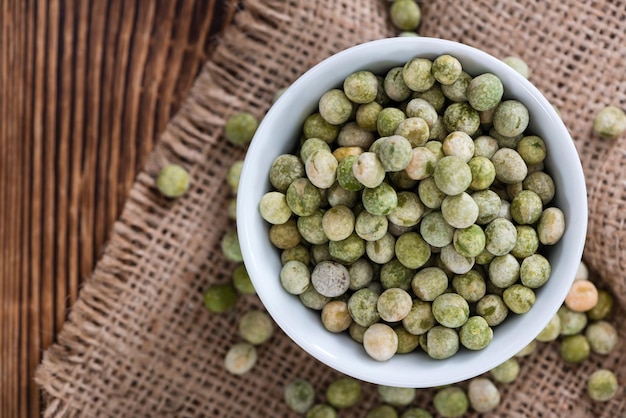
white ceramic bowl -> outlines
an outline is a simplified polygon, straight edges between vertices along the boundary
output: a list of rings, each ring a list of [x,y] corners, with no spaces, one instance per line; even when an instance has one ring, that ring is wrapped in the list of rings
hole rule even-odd
[[[543,328],[561,305],[573,280],[583,250],[587,221],[587,204],[585,183],[579,158],[569,133],[551,105],[533,85],[501,61],[477,49],[450,41],[422,37],[418,38],[393,38],[365,43],[337,53],[312,68],[292,84],[266,115],[259,127],[247,153],[239,185],[237,211],[237,223],[240,242],[245,264],[260,298],[273,318],[289,337],[310,354],[323,363],[347,375],[369,382],[391,386],[421,388],[438,386],[466,380],[487,371],[511,357],[528,344]],[[269,226],[258,213],[258,201],[271,187],[267,176],[272,162],[279,154],[296,152],[303,121],[308,115],[316,111],[319,98],[329,89],[341,86],[343,79],[354,71],[365,69],[381,74],[417,56],[433,59],[440,54],[451,54],[460,60],[465,71],[473,75],[490,72],[499,76],[505,87],[505,98],[514,98],[525,104],[529,110],[531,121],[528,131],[540,136],[545,140],[548,150],[546,167],[555,181],[557,193],[553,203],[564,211],[567,226],[563,239],[546,253],[552,265],[552,274],[547,283],[537,291],[537,301],[530,311],[523,315],[510,314],[504,323],[494,328],[494,339],[487,348],[474,352],[462,349],[450,359],[434,360],[422,352],[394,356],[390,361],[377,362],[368,356],[361,345],[353,341],[346,333],[339,335],[328,332],[322,326],[319,312],[305,308],[297,297],[284,292],[279,281],[280,253],[271,244],[268,237]]]

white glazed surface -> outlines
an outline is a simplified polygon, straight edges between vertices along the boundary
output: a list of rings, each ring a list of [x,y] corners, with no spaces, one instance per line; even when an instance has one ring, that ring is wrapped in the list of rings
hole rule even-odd
[[[568,131],[551,105],[533,85],[501,61],[472,47],[439,38],[388,38],[365,43],[340,52],[317,65],[301,76],[272,107],[261,123],[247,153],[238,189],[237,226],[244,261],[258,295],[272,317],[288,336],[311,355],[327,365],[347,375],[369,382],[390,386],[419,388],[439,386],[466,380],[489,370],[511,357],[528,344],[544,327],[560,306],[573,280],[583,251],[587,222],[587,199],[584,178],[578,155]],[[529,312],[519,316],[511,313],[504,323],[494,328],[494,339],[486,349],[474,352],[463,349],[449,359],[433,360],[419,349],[414,353],[397,355],[387,362],[377,362],[368,356],[361,345],[353,341],[346,333],[339,335],[326,331],[321,324],[320,312],[305,308],[297,297],[283,291],[278,278],[281,265],[279,251],[273,247],[268,238],[269,226],[258,213],[258,201],[270,188],[268,174],[272,161],[282,153],[295,153],[304,119],[316,110],[319,97],[327,90],[340,86],[345,77],[355,71],[365,69],[381,74],[417,56],[433,59],[440,54],[452,54],[462,62],[464,71],[474,75],[490,71],[500,77],[505,87],[505,98],[516,98],[528,107],[531,119],[528,132],[541,136],[547,144],[548,154],[546,169],[553,177],[557,190],[553,203],[564,211],[567,226],[562,240],[547,253],[552,266],[552,275],[546,284],[537,291],[537,301]]]

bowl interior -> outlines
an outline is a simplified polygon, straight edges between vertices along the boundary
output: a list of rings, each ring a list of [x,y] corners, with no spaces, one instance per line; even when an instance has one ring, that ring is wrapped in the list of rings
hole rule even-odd
[[[315,358],[340,372],[365,381],[391,386],[421,388],[438,386],[468,379],[487,371],[511,357],[531,341],[544,327],[562,303],[574,277],[583,250],[587,221],[587,202],[584,178],[579,158],[568,131],[550,104],[532,84],[499,60],[481,51],[459,43],[431,38],[391,38],[358,45],[332,56],[311,69],[299,78],[272,107],[259,127],[247,153],[239,185],[237,212],[237,225],[244,261],[259,296],[269,313],[288,336]],[[381,74],[417,56],[433,59],[440,54],[452,54],[462,62],[464,70],[473,75],[490,72],[499,76],[505,87],[505,98],[514,98],[524,103],[530,111],[531,121],[528,131],[543,138],[548,148],[546,168],[553,178],[557,189],[553,203],[564,211],[566,222],[566,231],[561,241],[546,252],[552,266],[552,274],[547,283],[537,291],[537,301],[530,311],[523,315],[510,314],[504,323],[494,328],[494,339],[486,349],[474,352],[462,349],[449,360],[433,360],[423,353],[397,355],[387,362],[376,362],[368,356],[361,345],[355,342],[346,334],[333,334],[323,329],[318,312],[305,308],[297,297],[290,295],[282,289],[278,278],[281,265],[279,251],[274,248],[268,238],[269,225],[261,218],[257,210],[259,200],[271,187],[268,176],[271,163],[279,154],[295,152],[304,119],[316,110],[319,97],[328,90],[341,85],[344,78],[354,71],[365,69]]]

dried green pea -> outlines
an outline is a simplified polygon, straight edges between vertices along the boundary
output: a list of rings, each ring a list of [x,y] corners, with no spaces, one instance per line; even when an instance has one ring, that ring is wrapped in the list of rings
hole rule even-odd
[[[445,359],[451,357],[459,351],[459,339],[458,334],[455,330],[442,326],[434,326],[425,334],[426,338],[425,337],[426,345],[425,350],[430,357],[436,359]]]
[[[565,336],[574,335],[580,333],[586,326],[588,322],[587,316],[585,313],[572,311],[572,310],[565,306],[561,306],[557,312],[561,322],[561,335]]]
[[[366,353],[375,360],[380,361],[385,361],[390,359],[396,353],[398,345],[398,339],[397,335],[391,327],[382,323],[376,323],[369,327],[364,334],[364,338],[363,343]]]
[[[467,301],[471,303],[476,302],[484,296],[486,292],[486,283],[482,275],[476,270],[471,270],[463,275],[455,275],[452,281],[452,286],[455,292],[461,296]]]
[[[478,216],[475,222],[479,225],[484,225],[489,223],[498,217],[500,210],[502,201],[498,195],[491,190],[481,190],[472,193],[471,196],[478,207]]]
[[[553,179],[549,175],[542,171],[537,171],[528,174],[526,178],[522,183],[524,189],[533,191],[539,196],[543,205],[547,205],[553,198],[555,194],[555,185]]]
[[[542,212],[537,225],[537,231],[540,243],[547,245],[553,245],[560,241],[565,229],[565,218],[563,213],[559,208],[553,207],[549,207]]]
[[[366,242],[366,252],[368,257],[372,262],[380,264],[385,264],[393,259],[395,255],[395,238],[389,233],[385,233],[382,238],[374,241],[370,241]]]
[[[526,357],[532,354],[536,351],[538,345],[537,340],[533,340],[523,348],[517,353],[515,354],[515,358]]]
[[[513,284],[504,291],[503,295],[503,299],[508,308],[513,312],[517,314],[522,314],[528,312],[535,302],[536,298],[534,291],[530,288],[519,284]]]
[[[511,221],[503,218],[496,218],[488,224],[485,230],[486,242],[486,249],[491,253],[497,256],[505,255],[511,251],[515,246],[517,239],[517,230]]]
[[[242,262],[243,258],[240,246],[236,228],[230,228],[224,235],[221,241],[221,248],[224,255],[229,261],[238,262]]]
[[[395,0],[390,9],[390,14],[391,20],[395,27],[403,31],[414,31],[419,25],[421,21],[421,11],[419,5],[413,0]]]
[[[487,135],[481,135],[474,140],[475,150],[474,155],[483,157],[491,159],[495,153],[499,148],[497,140]]]
[[[421,267],[429,260],[431,253],[431,248],[417,232],[406,232],[398,237],[395,244],[395,253],[397,258],[402,264],[411,269],[416,269]]]
[[[292,182],[297,179],[304,176],[305,172],[303,163],[297,156],[289,154],[282,154],[275,158],[270,168],[269,177],[270,182],[275,189],[281,193],[285,193]],[[327,147],[329,147],[324,141],[318,140]],[[311,146],[314,142],[309,142],[307,146]]]
[[[527,166],[517,151],[509,148],[500,148],[493,156],[491,160],[494,166],[496,173],[496,178],[500,181],[507,184],[521,182],[527,177]]]
[[[333,259],[337,261],[348,265],[353,263],[363,256],[365,253],[365,241],[359,237],[354,232],[346,238],[342,240],[329,242],[329,252]]]
[[[416,394],[416,389],[412,388],[392,387],[393,386],[378,385],[378,393],[381,401],[393,406],[398,407],[406,406],[412,403],[415,398]]]
[[[316,310],[321,310],[327,303],[331,301],[331,298],[320,294],[313,286],[309,286],[304,292],[298,295],[300,300],[305,307]]]
[[[453,238],[453,244],[457,252],[461,255],[467,257],[477,257],[485,248],[485,236],[484,232],[480,226],[474,224],[464,228],[456,229]]]
[[[470,161],[474,155],[475,148],[473,140],[467,133],[460,131],[454,131],[449,134],[446,137],[443,141],[442,149],[445,155],[450,156],[456,156],[462,159],[466,162]]]
[[[489,131],[488,134],[496,140],[500,148],[507,148],[515,150],[519,142],[520,142],[524,135],[523,133],[513,136],[506,136],[499,133],[496,129],[492,127]]]
[[[561,356],[566,362],[575,363],[581,363],[589,357],[590,353],[590,346],[586,337],[581,334],[566,336],[561,342],[560,349]]]
[[[279,275],[281,284],[286,291],[291,294],[298,295],[307,290],[311,282],[311,274],[307,265],[300,261],[292,260],[286,263],[282,267]]]
[[[530,73],[528,65],[520,58],[515,56],[508,56],[502,59],[502,61],[528,80]]]
[[[350,290],[356,290],[361,289],[369,285],[373,279],[374,274],[374,270],[372,265],[370,261],[365,258],[361,258],[354,263],[349,267],[350,283]]]
[[[333,125],[341,125],[349,119],[353,111],[353,104],[343,91],[339,89],[331,89],[322,95],[319,101],[319,113],[325,121]]]
[[[313,153],[318,150],[323,150],[331,152],[330,146],[323,139],[313,137],[305,140],[300,147],[299,153],[301,162],[306,162]],[[287,172],[280,176],[280,185],[284,188],[285,192],[290,183],[297,178],[303,177],[305,173],[304,169],[304,165],[302,165],[302,175],[292,178],[297,173]],[[280,171],[274,175],[279,178]]]
[[[387,137],[393,135],[402,121],[406,119],[405,113],[401,110],[397,108],[391,107],[387,107],[382,109],[378,115],[377,122],[377,130],[378,134],[382,137]]]
[[[385,177],[385,170],[377,154],[373,152],[363,152],[353,163],[353,175],[356,180],[367,188],[374,188],[382,184]]]
[[[459,76],[455,82],[449,85],[442,85],[441,88],[444,95],[449,99],[454,102],[463,102],[467,101],[467,96],[466,92],[470,82],[472,78],[469,74],[463,71]]]
[[[301,242],[301,237],[298,229],[296,220],[292,218],[285,223],[271,226],[269,232],[269,237],[272,244],[279,249],[286,249],[293,248]],[[241,256],[237,259],[233,259],[236,254],[233,249],[228,251],[233,251],[229,259],[232,261],[242,261]],[[239,245],[237,239],[237,248]]]
[[[356,342],[360,344],[364,343],[363,342],[363,338],[364,334],[368,327],[364,327],[353,321],[348,330],[350,337]]]
[[[590,346],[591,351],[597,354],[604,355],[610,354],[616,347],[618,343],[618,333],[614,326],[609,323],[609,322],[601,320],[591,324],[586,328],[585,335]]]
[[[547,342],[556,340],[560,334],[561,328],[561,323],[559,315],[554,315],[548,323],[536,337],[535,340],[542,342]]]
[[[384,289],[397,288],[408,290],[415,270],[413,270],[403,265],[398,259],[394,258],[382,266],[380,273],[380,281]]]
[[[427,267],[417,272],[413,277],[411,281],[411,287],[416,296],[423,301],[432,301],[445,292],[448,287],[448,278],[445,272],[441,269],[437,267]]]
[[[511,251],[512,255],[518,258],[523,259],[531,256],[537,252],[539,244],[538,236],[534,228],[527,225],[516,225],[517,235],[517,240],[515,246]]]
[[[431,88],[424,92],[414,92],[412,96],[414,98],[419,98],[424,100],[431,104],[436,111],[437,112],[441,111],[446,102],[446,98],[442,91],[440,83],[435,83]]]
[[[410,333],[418,336],[424,334],[429,330],[436,325],[436,319],[432,313],[431,304],[418,299],[415,299],[409,312],[402,321],[403,327]]]
[[[432,61],[425,58],[415,57],[410,60],[404,65],[402,75],[406,84],[411,90],[421,92],[426,91],[432,87],[435,82],[435,79],[432,73]]]
[[[323,404],[317,404],[310,408],[306,414],[306,418],[338,418],[338,415],[335,409],[329,405]]]
[[[457,195],[465,191],[470,185],[472,178],[471,170],[467,163],[460,158],[455,156],[446,156],[437,162],[434,170],[433,177],[437,188],[447,195],[452,196]]]
[[[233,285],[229,283],[219,284],[211,285],[205,292],[203,296],[203,303],[206,309],[214,313],[222,313],[230,310],[235,307],[238,297],[237,293]]]
[[[420,233],[423,239],[431,246],[441,248],[446,246],[453,241],[454,232],[454,228],[447,223],[441,213],[442,212],[432,212],[424,216],[420,224]]]
[[[162,195],[169,198],[176,198],[185,194],[189,187],[189,174],[183,167],[174,164],[170,164],[161,169],[157,178],[156,183],[157,188]]]
[[[264,343],[270,339],[274,330],[274,323],[268,314],[259,310],[250,310],[243,315],[239,320],[238,329],[240,336],[246,341],[253,345],[259,345]]]
[[[602,320],[607,318],[611,313],[613,309],[614,302],[613,297],[608,291],[604,290],[598,290],[598,301],[596,305],[590,310],[586,312],[589,319],[594,320]]]
[[[240,264],[233,270],[233,285],[238,292],[242,294],[251,295],[256,294],[256,292],[246,268],[244,264]]]
[[[476,156],[467,161],[471,171],[472,180],[469,186],[471,190],[486,190],[491,186],[496,176],[496,171],[494,165],[487,157]]]
[[[351,74],[343,81],[343,90],[348,99],[353,102],[360,104],[373,102],[376,98],[378,90],[378,81],[375,75],[369,71],[358,71]]]
[[[392,406],[388,405],[378,405],[371,409],[367,414],[365,418],[398,418],[398,414],[396,410]],[[404,1],[403,0],[398,1]],[[412,1],[414,0],[409,0]]]
[[[408,165],[405,167],[404,172],[410,179],[417,180],[421,180],[431,176],[433,174],[437,159],[435,155],[427,147],[418,146],[411,149],[411,156]]]
[[[321,320],[324,327],[327,330],[334,333],[339,333],[347,330],[352,322],[352,319],[349,313],[347,303],[342,300],[334,300],[327,303],[322,309],[321,316]]]
[[[447,107],[444,112],[443,119],[447,132],[461,131],[470,136],[476,135],[480,126],[480,117],[477,111],[471,107],[469,103],[463,102],[454,103]]]
[[[491,411],[497,407],[500,404],[501,398],[498,388],[492,381],[486,378],[474,378],[469,382],[467,392],[468,390],[468,398],[471,406],[477,413],[486,413]]]
[[[519,374],[520,369],[519,362],[514,357],[507,360],[501,364],[489,371],[494,380],[499,383],[505,383],[503,384],[511,383],[516,380]]]
[[[434,299],[432,306],[433,314],[438,323],[449,328],[457,328],[466,323],[469,317],[469,307],[468,302],[459,295],[454,293],[444,293]]]
[[[463,256],[456,251],[453,244],[449,244],[441,249],[440,254],[440,259],[442,264],[451,272],[457,274],[463,274],[469,271],[474,266],[475,260],[473,257],[467,257]]]
[[[377,305],[380,295],[368,288],[363,288],[353,293],[348,301],[348,310],[354,322],[364,327],[368,327],[379,321],[380,317],[377,309]]]
[[[500,103],[496,109],[493,116],[493,125],[496,131],[500,134],[507,137],[513,137],[522,134],[527,128],[529,121],[529,115],[528,110],[521,102],[514,100],[507,100]]]
[[[398,206],[398,199],[396,191],[387,183],[383,183],[373,188],[366,188],[362,193],[362,202],[365,209],[370,213],[376,215],[388,215]]]
[[[414,190],[419,182],[413,179],[408,176],[406,169],[401,171],[388,173],[388,178],[391,184],[398,190]],[[408,164],[411,165],[411,162]]]
[[[322,227],[325,235],[332,241],[340,241],[349,237],[354,232],[355,217],[352,211],[347,207],[343,205],[339,205],[330,208],[323,213],[322,220]]]
[[[519,224],[533,224],[537,222],[542,213],[543,207],[541,199],[536,193],[530,190],[521,190],[513,199],[511,203],[511,213],[513,220]]]
[[[282,193],[275,191],[270,191],[263,195],[259,202],[259,213],[264,220],[271,224],[281,224],[287,222],[292,215],[292,211],[287,202],[286,196]]]
[[[316,187],[322,189],[327,189],[335,182],[338,163],[332,152],[321,149],[314,152],[308,159],[305,164],[305,171],[309,181]]]
[[[418,194],[422,202],[427,208],[432,209],[439,209],[443,201],[446,196],[446,194],[440,190],[437,186],[435,181],[433,177],[429,177],[420,181],[418,185]]]
[[[495,326],[503,322],[508,315],[508,309],[501,297],[494,294],[488,294],[479,300],[476,306],[476,312],[485,319],[490,326]]]
[[[393,172],[402,170],[406,168],[411,158],[411,153],[412,147],[409,141],[404,137],[400,135],[393,135],[384,138],[377,153],[382,164],[386,172]]]
[[[626,113],[618,107],[612,105],[608,105],[599,111],[594,119],[593,126],[593,131],[602,137],[610,139],[614,139],[622,135],[626,130]]]
[[[329,297],[336,297],[344,294],[349,289],[350,281],[349,272],[345,266],[333,261],[323,261],[316,265],[311,274],[311,282],[314,288],[322,295]]]
[[[233,163],[230,167],[227,173],[226,180],[227,183],[230,187],[233,194],[237,193],[239,182],[243,166],[243,160],[238,160]]]
[[[462,345],[469,350],[480,350],[486,347],[493,339],[493,331],[484,318],[480,316],[474,316],[469,318],[465,324],[463,324],[459,332],[459,338]]]
[[[387,322],[394,322],[401,321],[409,312],[412,306],[412,300],[410,294],[405,290],[398,288],[390,288],[381,293],[377,301],[377,309],[381,319]]]
[[[366,241],[379,241],[387,233],[388,225],[388,218],[384,215],[374,215],[366,211],[362,211],[356,218],[354,229],[358,236]]]
[[[469,84],[466,92],[469,103],[472,107],[478,111],[485,111],[493,109],[499,104],[504,92],[504,88],[500,79],[495,75],[491,73],[484,73],[472,79]]]
[[[354,165],[360,156],[352,155],[345,158],[340,162],[338,164],[336,175],[338,184],[344,189],[348,191],[356,192],[362,190],[364,186],[354,175]]]
[[[437,81],[443,85],[448,85],[454,83],[458,79],[462,72],[462,65],[458,59],[448,54],[444,54],[435,58],[432,64],[432,74]]]
[[[519,279],[520,271],[520,264],[514,256],[510,254],[506,254],[502,256],[496,256],[489,265],[488,272],[490,281],[496,286],[503,289],[507,288],[514,284]]]
[[[456,195],[448,195],[443,201],[441,207],[441,212],[446,222],[455,228],[467,228],[474,224],[478,220],[479,209],[476,203],[469,194],[462,192]]]
[[[535,165],[542,163],[546,156],[546,146],[543,140],[538,136],[532,135],[523,137],[516,146],[517,151],[528,166]]]
[[[543,286],[547,281],[551,273],[551,267],[548,259],[540,254],[533,254],[522,261],[520,269],[520,279],[522,284],[530,288],[537,288]]]
[[[467,412],[469,405],[469,401],[467,395],[460,387],[455,386],[451,386],[439,390],[435,395],[433,402],[434,406],[438,413],[440,415],[445,418],[453,418],[460,417]]]
[[[409,88],[406,84],[403,77],[403,67],[394,67],[388,71],[384,79],[384,91],[389,98],[395,101],[400,102],[409,98],[411,94],[411,90]]]
[[[604,402],[608,401],[614,397],[618,390],[619,386],[616,375],[611,371],[607,369],[600,369],[591,374],[587,382],[587,392],[590,398],[595,401]]]
[[[333,142],[337,138],[339,131],[339,126],[331,124],[325,120],[319,113],[313,113],[305,119],[303,126],[303,134],[306,139],[313,138],[318,138],[329,144]],[[307,161],[307,159],[303,158],[302,161]]]
[[[377,121],[379,113],[382,111],[383,107],[378,103],[374,101],[370,103],[360,105],[357,110],[356,115],[356,121],[357,125],[366,131],[371,132],[377,132]],[[364,150],[365,149],[370,147],[363,146]]]
[[[286,403],[294,412],[302,414],[306,413],[313,405],[315,400],[315,389],[311,383],[303,379],[295,379],[286,385],[284,391],[284,399]]]
[[[357,192],[344,189],[337,181],[331,187],[327,189],[326,196],[328,203],[331,207],[341,206],[345,206],[350,208],[354,206],[357,201],[359,197]]]
[[[423,99],[419,98],[414,98],[407,103],[406,110],[406,115],[410,118],[419,118],[423,120],[426,124],[429,129],[429,137],[430,135],[430,129],[432,129],[434,125],[439,118],[436,109],[427,101]]]
[[[312,244],[325,244],[329,239],[324,232],[322,222],[324,211],[319,209],[308,216],[302,216],[297,219],[297,230],[304,240]]]
[[[257,353],[255,348],[253,345],[246,342],[241,342],[233,345],[228,351],[225,357],[224,362],[225,367],[228,372],[235,375],[242,375],[250,371],[256,363],[257,359]]]
[[[255,116],[247,112],[238,112],[229,117],[226,122],[224,130],[225,136],[228,141],[236,145],[244,145],[249,143],[252,139],[255,133],[259,123]]]

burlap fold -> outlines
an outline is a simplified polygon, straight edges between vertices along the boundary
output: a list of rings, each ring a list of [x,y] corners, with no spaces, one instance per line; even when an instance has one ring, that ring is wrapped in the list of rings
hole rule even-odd
[[[202,293],[209,284],[229,281],[234,266],[221,256],[220,239],[231,225],[224,208],[231,195],[224,176],[232,162],[243,157],[245,150],[229,145],[222,137],[222,127],[227,116],[244,108],[262,117],[274,93],[325,57],[355,44],[392,35],[386,1],[269,1],[245,0],[210,61],[206,63],[180,112],[172,119],[144,171],[140,173],[103,255],[72,310],[56,344],[46,352],[36,378],[46,398],[45,416],[152,417],[280,417],[297,416],[281,401],[284,384],[299,376],[311,380],[318,390],[318,401],[324,401],[324,388],[339,374],[315,361],[279,331],[259,349],[259,361],[252,372],[240,378],[229,374],[223,369],[223,358],[229,346],[237,341],[236,320],[251,307],[263,308],[255,296],[241,298],[234,313],[212,316],[202,307]],[[624,69],[626,1],[553,2],[442,1],[424,3],[421,34],[464,42],[498,56],[519,55],[531,65],[533,81],[560,110],[581,154],[589,191],[590,223],[586,261],[605,278],[600,285],[611,288],[626,304],[624,269],[626,262],[625,239],[626,199],[622,169],[626,154],[626,140],[608,141],[592,136],[590,128],[594,113],[609,102],[626,108],[626,73]],[[595,356],[580,366],[567,365],[558,357],[558,344],[544,344],[533,356],[523,359],[521,376],[514,384],[501,386],[503,403],[492,416],[521,417],[621,417],[626,411],[626,397],[623,387],[611,403],[593,404],[585,394],[584,381],[598,366],[615,369],[622,384],[626,376],[626,360],[621,358],[626,334],[620,326],[621,347],[609,357]],[[164,200],[154,189],[154,175],[165,163],[178,162],[189,169],[193,180],[188,194],[175,201]],[[375,385],[363,384],[363,403],[340,413],[345,417],[362,416],[378,402]],[[419,391],[415,404],[432,410],[432,390]]]

